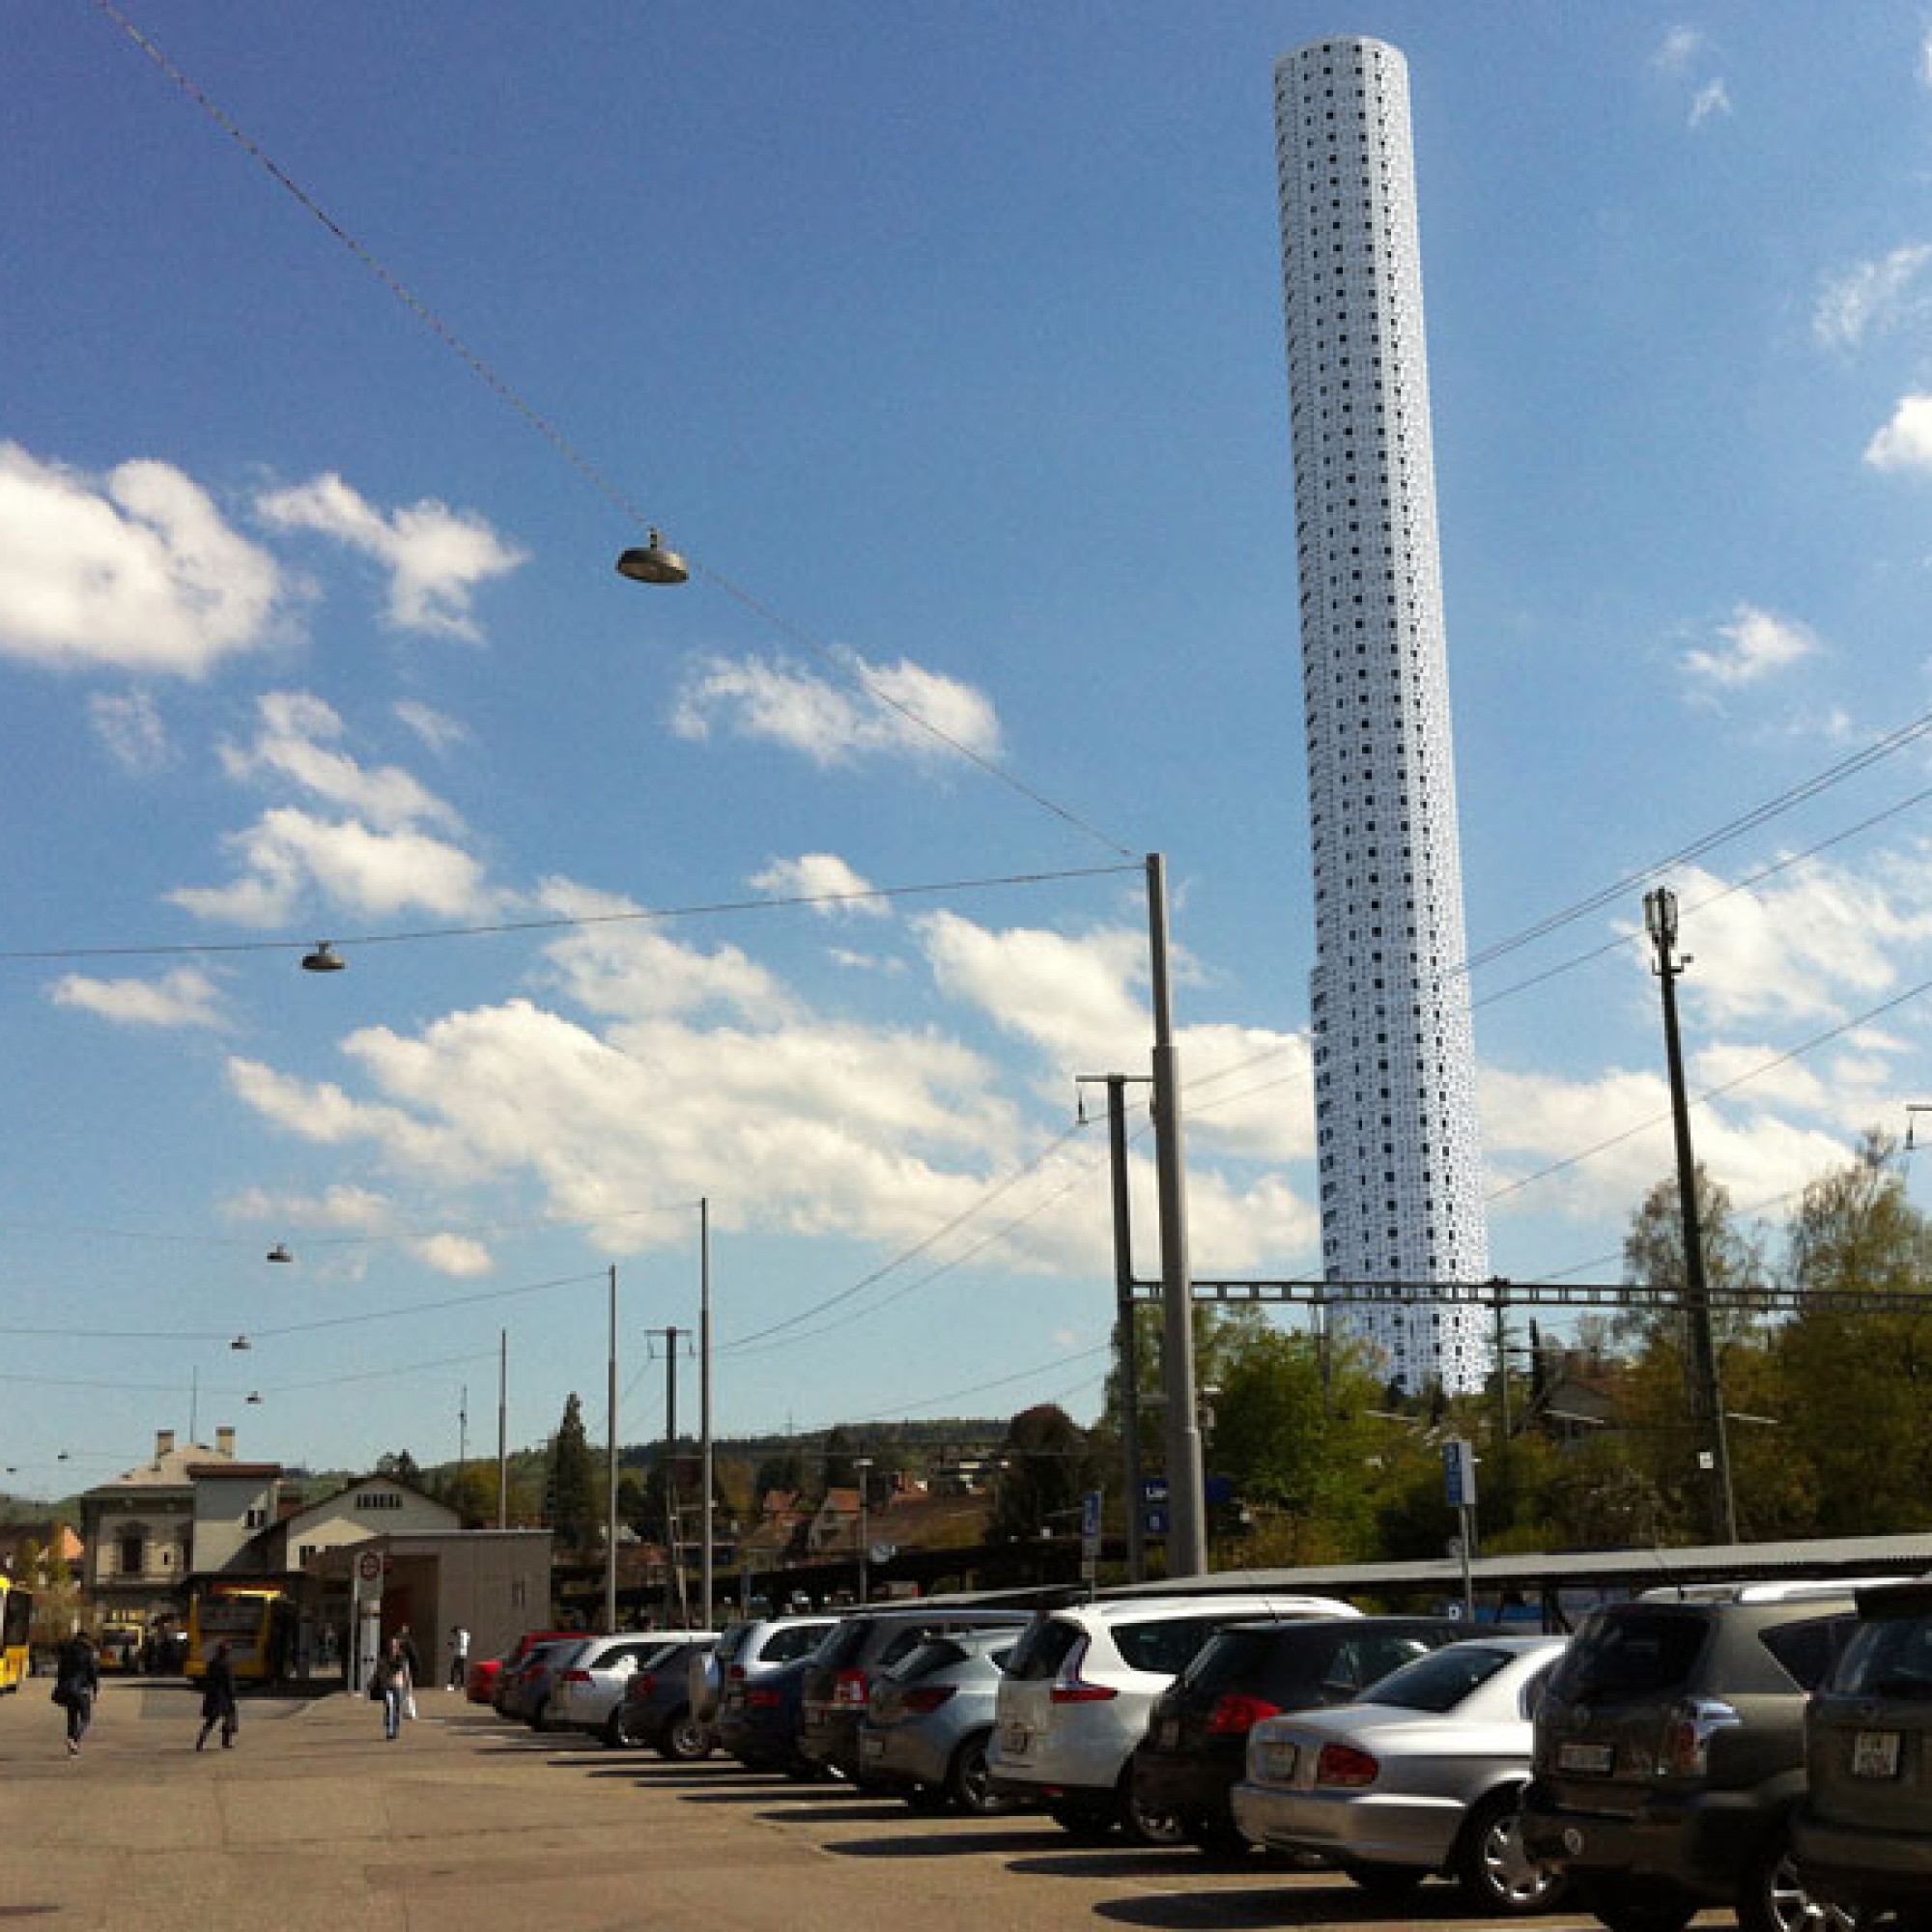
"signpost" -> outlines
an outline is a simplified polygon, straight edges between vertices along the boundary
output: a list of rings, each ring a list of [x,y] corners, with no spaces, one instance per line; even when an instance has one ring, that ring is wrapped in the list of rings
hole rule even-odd
[[[1447,1502],[1458,1512],[1460,1534],[1454,1541],[1453,1550],[1461,1559],[1464,1617],[1473,1623],[1474,1611],[1471,1561],[1474,1553],[1476,1532],[1475,1512],[1477,1499],[1476,1462],[1472,1443],[1463,1439],[1449,1439],[1442,1446]]]
[[[1082,1507],[1082,1578],[1091,1591],[1096,1583],[1098,1564],[1102,1546],[1102,1492],[1096,1490],[1084,1493]]]

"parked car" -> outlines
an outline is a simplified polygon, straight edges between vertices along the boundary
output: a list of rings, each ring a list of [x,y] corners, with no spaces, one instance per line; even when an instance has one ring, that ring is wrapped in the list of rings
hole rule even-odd
[[[1792,1843],[1800,1880],[1807,1893],[1847,1917],[1889,1914],[1919,1927],[1932,1918],[1932,1577],[1872,1585],[1856,1593],[1857,1626],[1830,1673],[1808,1702],[1805,1715],[1807,1789],[1792,1820]]]
[[[666,1634],[660,1631],[586,1639],[561,1668],[553,1668],[551,1688],[540,1729],[586,1731],[601,1736],[608,1745],[623,1744],[618,1716],[627,1685],[634,1673],[654,1661],[670,1646]]]
[[[942,1808],[950,1804],[970,1815],[988,1815],[1011,1804],[990,1792],[986,1757],[1003,1668],[1018,1639],[1018,1630],[998,1628],[930,1635],[874,1677],[858,1737],[859,1766],[865,1786],[898,1792],[918,1808]]]
[[[503,1671],[520,1665],[537,1643],[559,1639],[576,1634],[558,1631],[526,1632],[503,1657],[472,1660],[466,1675],[466,1696],[468,1701],[495,1706]]]
[[[1263,1719],[1249,1731],[1247,1777],[1233,1792],[1234,1818],[1244,1836],[1270,1849],[1325,1860],[1371,1892],[1400,1895],[1435,1874],[1455,1878],[1474,1908],[1496,1918],[1550,1910],[1561,1896],[1563,1877],[1525,1856],[1519,1808],[1533,1756],[1533,1717],[1567,1637],[1469,1635],[1402,1666],[1350,1703]]]
[[[724,1630],[714,1649],[692,1662],[690,1691],[692,1711],[700,1720],[716,1723],[729,1685],[743,1685],[761,1672],[809,1654],[840,1619],[831,1616],[785,1616],[737,1623]]]
[[[627,1747],[649,1746],[673,1762],[694,1762],[708,1756],[717,1745],[714,1728],[696,1718],[691,1710],[689,1670],[693,1658],[716,1644],[717,1633],[669,1633],[670,1641],[631,1675],[615,1716],[616,1742]]]
[[[1131,1760],[1155,1699],[1213,1634],[1231,1624],[1264,1618],[1358,1616],[1352,1606],[1333,1598],[1247,1595],[1223,1597],[1174,1595],[1119,1600],[1060,1608],[1040,1615],[1020,1639],[1000,1687],[989,1766],[995,1794],[1043,1803],[1057,1822],[1080,1835],[1101,1835],[1119,1826],[1146,1843],[1180,1843],[1180,1827],[1170,1815],[1143,1812],[1134,1797]]]
[[[1661,1590],[1590,1613],[1555,1673],[1536,1724],[1534,1776],[1523,1801],[1524,1838],[1531,1855],[1573,1875],[1576,1902],[1616,1932],[1677,1932],[1702,1907],[1728,1905],[1745,1932],[1791,1932],[1816,1921],[1817,1908],[1800,1884],[1790,1846],[1791,1817],[1804,1787],[1804,1697],[1821,1682],[1855,1623],[1855,1583],[1787,1581]]]
[[[979,1629],[1006,1629],[1017,1635],[1031,1622],[1031,1611],[953,1606],[897,1606],[855,1612],[840,1622],[813,1651],[804,1683],[798,1742],[800,1755],[858,1783],[866,1781],[858,1751],[859,1725],[867,1709],[873,1675],[911,1652],[928,1635]]]
[[[738,1686],[727,1682],[715,1731],[722,1748],[749,1770],[777,1772],[805,1783],[831,1776],[828,1767],[803,1756],[798,1745],[805,1683],[813,1660],[810,1654],[753,1676]]]
[[[500,1716],[525,1721],[534,1728],[541,1728],[554,1672],[589,1640],[581,1633],[535,1645],[518,1665],[502,1673],[495,1705]]]
[[[1153,1702],[1146,1734],[1132,1755],[1135,1799],[1143,1815],[1172,1815],[1187,1839],[1213,1853],[1245,1853],[1251,1847],[1235,1824],[1230,1794],[1245,1773],[1248,1731],[1262,1719],[1347,1702],[1400,1666],[1470,1634],[1470,1626],[1443,1617],[1357,1616],[1234,1624],[1212,1634],[1170,1686]]]

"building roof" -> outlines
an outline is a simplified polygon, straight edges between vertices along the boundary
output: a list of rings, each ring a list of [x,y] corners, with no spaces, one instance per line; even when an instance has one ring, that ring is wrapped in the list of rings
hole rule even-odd
[[[194,1467],[206,1466],[211,1473],[225,1473],[235,1459],[206,1445],[190,1443],[157,1454],[155,1458],[83,1492],[86,1497],[108,1498],[127,1492],[190,1491],[192,1487]]]

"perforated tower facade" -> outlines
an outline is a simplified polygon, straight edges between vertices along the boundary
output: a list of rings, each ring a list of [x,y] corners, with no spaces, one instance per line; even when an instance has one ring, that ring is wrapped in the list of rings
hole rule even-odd
[[[1282,58],[1275,73],[1317,940],[1311,993],[1324,1272],[1331,1281],[1443,1283],[1442,1298],[1406,1303],[1388,1295],[1344,1306],[1337,1323],[1378,1347],[1387,1372],[1412,1390],[1436,1380],[1453,1393],[1480,1387],[1491,1361],[1485,1312],[1446,1290],[1490,1276],[1469,1006],[1406,63],[1395,48],[1370,39],[1324,39]]]

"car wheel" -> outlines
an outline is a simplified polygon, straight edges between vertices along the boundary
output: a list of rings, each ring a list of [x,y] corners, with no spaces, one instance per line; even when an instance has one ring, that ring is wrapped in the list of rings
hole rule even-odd
[[[1120,1795],[1119,1815],[1121,1826],[1130,1841],[1157,1847],[1180,1847],[1188,1842],[1184,1822],[1179,1813],[1151,1807],[1142,1802],[1132,1787],[1131,1773]]]
[[[1117,1810],[1100,1800],[1061,1800],[1048,1805],[1048,1815],[1069,1834],[1084,1843],[1099,1843],[1111,1836],[1119,1822]]]
[[[602,1742],[610,1748],[629,1748],[635,1742],[627,1733],[624,1722],[623,1706],[620,1701],[611,1711],[601,1729]]]
[[[1682,1932],[1695,1915],[1697,1904],[1668,1886],[1606,1878],[1594,1878],[1577,1886],[1576,1903],[1611,1932]]]
[[[696,1762],[710,1755],[716,1741],[707,1727],[685,1707],[674,1713],[666,1728],[658,1749],[665,1758],[675,1763]]]
[[[1454,1863],[1457,1879],[1471,1905],[1481,1912],[1501,1915],[1528,1914],[1550,1910],[1569,1887],[1566,1874],[1529,1859],[1522,1843],[1519,1793],[1498,1793],[1477,1808],[1464,1827]]]
[[[1811,1896],[1801,1882],[1790,1847],[1788,1831],[1781,1829],[1747,1869],[1734,1906],[1741,1932],[1854,1932],[1860,1921],[1857,1913]]]
[[[544,1722],[548,1708],[548,1698],[539,1702],[527,1716],[526,1722],[533,1731],[541,1732],[544,1727]]]
[[[990,1734],[982,1732],[966,1738],[956,1748],[949,1768],[947,1789],[952,1801],[961,1812],[971,1816],[988,1816],[1006,1813],[1012,1808],[1012,1801],[994,1795],[990,1788],[990,1774],[986,1759],[986,1749]]]
[[[1394,1902],[1404,1899],[1419,1889],[1427,1875],[1423,1870],[1411,1866],[1369,1863],[1350,1863],[1343,1868],[1350,1881],[1376,1899]]]
[[[951,1801],[944,1788],[930,1785],[918,1785],[905,1788],[898,1794],[909,1808],[917,1814],[927,1816],[943,1814],[950,1808]]]

